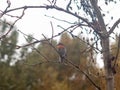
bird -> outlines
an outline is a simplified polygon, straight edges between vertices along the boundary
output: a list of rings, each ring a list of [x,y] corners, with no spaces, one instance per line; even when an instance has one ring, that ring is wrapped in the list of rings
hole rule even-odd
[[[67,54],[66,53],[66,49],[63,43],[58,43],[57,46],[57,50],[59,54],[59,62],[63,63],[65,61]]]

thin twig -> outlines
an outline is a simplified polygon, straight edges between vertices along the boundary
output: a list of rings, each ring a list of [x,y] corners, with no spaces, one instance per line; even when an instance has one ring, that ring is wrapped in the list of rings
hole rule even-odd
[[[21,19],[24,15],[25,13],[25,9],[24,9],[21,15],[18,19],[17,18],[11,26],[10,24],[10,27],[6,34],[2,35],[0,38],[0,39],[4,38],[10,33],[17,21]]]
[[[66,9],[68,12],[72,1],[72,0],[70,0],[68,4],[67,5]]]
[[[52,30],[51,42],[51,44],[54,36],[54,30],[52,22],[50,22]]]
[[[70,28],[74,27],[74,25],[67,28],[67,29],[62,31],[59,33],[55,35],[51,38],[48,38],[44,40],[37,40],[33,42],[20,46],[21,47],[25,47],[38,43],[51,40],[53,38],[57,37],[68,30]]]
[[[54,60],[50,61],[51,60],[47,61],[43,61],[32,64],[30,64],[24,63],[24,65],[34,66],[43,64],[48,63],[58,63],[59,65],[59,61],[52,61]]]
[[[117,51],[114,63],[113,67],[115,68],[118,57],[119,53],[120,45],[120,35],[119,33],[118,42]]]
[[[80,72],[85,75],[88,80],[99,90],[101,90],[101,88],[91,79],[93,78],[88,77],[90,76],[86,74],[88,73],[86,73],[80,69],[81,68],[70,61],[71,60],[66,59],[66,60],[71,66],[72,64],[72,68],[73,67]]]
[[[16,18],[21,18],[18,16],[16,16],[5,13],[7,14],[4,15]],[[4,13],[4,11],[0,10],[1,13]]]
[[[32,45],[31,45],[33,49],[34,50],[40,55],[47,61],[49,61],[47,57],[45,56],[37,49]],[[24,35],[24,37],[29,44],[29,41]]]
[[[49,42],[49,41],[44,34],[42,34],[45,39],[52,48],[58,53],[57,48],[56,50],[55,46],[51,45],[53,44]]]
[[[6,15],[6,13],[8,9],[9,7],[10,9],[11,4],[10,0],[7,0],[7,6],[3,12],[2,13],[0,17],[1,18],[5,13]]]
[[[44,15],[47,17],[60,21],[65,22],[69,24],[76,24],[65,20],[60,19],[53,16]]]

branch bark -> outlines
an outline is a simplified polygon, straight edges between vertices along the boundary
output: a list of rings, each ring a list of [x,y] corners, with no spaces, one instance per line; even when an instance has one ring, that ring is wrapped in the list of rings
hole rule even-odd
[[[120,17],[113,25],[109,31],[109,35],[113,32],[116,27],[120,22]]]
[[[83,17],[80,16],[76,14],[71,12],[59,7],[52,5],[47,5],[45,6],[24,6],[16,8],[10,9],[5,12],[6,13],[18,10],[22,9],[35,8],[35,9],[38,8],[39,9],[40,8],[44,8],[48,10],[49,9],[57,9],[55,10],[61,11],[76,17],[77,18],[83,20],[84,22],[88,24],[88,26],[92,27],[93,28],[94,28],[90,22],[88,22],[88,20]]]

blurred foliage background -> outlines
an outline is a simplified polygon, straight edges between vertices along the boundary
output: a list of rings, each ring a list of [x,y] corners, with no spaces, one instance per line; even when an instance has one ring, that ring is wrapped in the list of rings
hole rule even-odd
[[[6,37],[1,39],[0,44],[0,90],[89,90],[96,90],[95,88],[85,76],[81,73],[76,70],[72,67],[71,66],[59,63],[54,63],[59,60],[58,59],[58,55],[52,47],[46,42],[41,42],[36,48],[32,47],[30,51],[30,47],[26,47],[19,50],[19,54],[16,50],[16,46],[18,37],[18,32],[17,34],[15,26],[10,34]],[[84,52],[85,49],[89,46],[81,40],[83,37],[81,36],[81,39],[70,37],[68,33],[63,33],[60,38],[60,42],[64,43],[67,49],[67,58],[77,65],[91,77],[101,88],[102,86],[102,90],[106,90],[105,89],[104,83],[105,84],[104,70],[103,68],[99,68],[99,66],[96,62],[96,58],[95,57],[93,61],[91,58],[91,52],[95,53],[92,51],[94,50],[89,50],[89,52]],[[119,69],[120,63],[119,56],[118,59],[118,64],[116,68],[117,72],[115,76],[115,84],[116,90],[119,90],[120,86],[120,74],[119,76],[120,71]],[[8,27],[5,23],[1,23],[0,27],[0,31],[1,35],[5,33],[9,26]],[[117,42],[118,38],[116,35],[116,42],[111,45],[111,48],[117,47]],[[57,41],[56,40],[52,40],[52,44],[56,47]],[[113,49],[110,53],[116,54],[117,49]],[[27,41],[27,42],[31,42],[33,40],[29,37],[28,36]],[[50,62],[46,62],[45,64],[46,59],[41,55],[44,55]],[[44,62],[42,63],[39,62]]]

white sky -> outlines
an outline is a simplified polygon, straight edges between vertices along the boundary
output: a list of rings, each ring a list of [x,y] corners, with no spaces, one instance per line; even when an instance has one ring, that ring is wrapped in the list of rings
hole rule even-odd
[[[48,36],[51,36],[51,28],[50,21],[54,22],[53,23],[53,25],[55,30],[55,34],[56,34],[60,31],[62,30],[60,28],[56,28],[57,25],[61,25],[61,26],[65,27],[69,26],[69,24],[52,19],[45,16],[43,15],[54,16],[57,18],[65,20],[72,21],[74,22],[76,18],[73,17],[69,15],[59,12],[58,12],[54,10],[38,9],[27,9],[23,18],[16,23],[17,28],[21,30],[23,32],[27,34],[33,34],[35,38],[40,39],[42,37],[41,34],[44,34]],[[12,4],[11,7],[11,8],[24,6],[27,5],[43,5],[43,1],[44,2],[45,2],[44,4],[48,4],[47,0],[33,0],[35,1],[31,0],[10,0]],[[118,12],[118,8],[120,7],[120,3],[117,4],[119,5],[115,5],[111,4],[109,8],[110,12],[110,14],[106,17],[105,18],[105,19],[108,24],[111,20],[110,19],[113,14],[115,16],[114,19],[111,23],[112,25],[116,19],[117,20],[120,17],[120,14]],[[7,5],[6,0],[0,0],[0,7],[3,11],[5,9]],[[100,3],[100,6],[104,7],[101,9],[105,12],[106,12],[108,11],[103,9],[107,9],[107,6],[104,6],[106,5]],[[56,3],[62,5],[62,7],[65,7],[65,4],[61,2],[66,0],[56,0],[60,2]],[[22,12],[20,11],[21,10],[12,12],[13,15],[18,15]],[[5,17],[3,18],[7,18],[8,21],[13,21],[14,19],[9,17]],[[117,16],[118,18],[116,18]]]
[[[50,21],[54,22],[53,23],[54,29],[54,34],[56,34],[62,30],[63,29],[58,28],[57,25],[60,25],[67,28],[69,25],[69,24],[62,22],[60,22],[54,19],[49,18],[43,15],[54,16],[57,18],[65,20],[72,21],[74,22],[76,18],[75,18],[71,16],[55,10],[38,9],[27,9],[25,12],[25,14],[23,18],[16,23],[17,28],[23,32],[27,34],[33,34],[36,39],[38,39],[42,38],[42,35],[40,34],[45,34],[45,35],[50,37],[51,35],[52,30],[51,29]],[[120,2],[116,4],[115,5],[111,4],[110,5],[108,8],[106,5],[102,3],[100,3],[100,7],[101,6],[104,13],[106,13],[108,9],[110,13],[106,18],[105,16],[105,20],[108,24],[110,21],[111,25],[110,23],[111,26],[119,17],[120,19],[119,7],[120,9]],[[46,0],[33,0],[35,1],[31,0],[10,0],[12,5],[11,4],[11,8],[24,6],[25,5],[35,5],[33,6],[39,5],[43,5],[43,2],[45,2],[44,4],[49,3],[44,1],[48,1]],[[0,10],[4,10],[5,9],[7,5],[6,0],[0,0]],[[56,0],[60,2],[56,3],[59,4],[61,7],[65,7],[65,4],[61,2],[66,0]],[[12,12],[9,14],[18,15],[22,12],[20,11],[14,11],[16,12]],[[20,41],[21,45],[25,40],[24,37],[20,35]],[[15,19],[8,17],[2,17],[5,18],[9,21],[13,21]],[[115,16],[112,22],[110,19],[112,15]],[[104,0],[100,0],[98,1],[102,1]],[[77,33],[79,33],[78,30]]]
[[[16,23],[17,28],[19,29],[23,32],[27,34],[33,34],[35,38],[39,39],[43,37],[42,36],[41,34],[45,34],[45,35],[50,37],[51,35],[51,31],[52,31],[50,23],[51,20],[53,23],[53,24],[55,31],[54,29],[54,34],[56,34],[60,31],[62,30],[60,28],[56,28],[57,24],[58,25],[62,25],[66,27],[69,25],[65,23],[60,23],[58,24],[58,21],[55,20],[45,16],[46,15],[53,16],[55,15],[56,17],[65,19],[67,18],[65,17],[69,18],[73,18],[69,16],[71,15],[68,15],[66,17],[64,15],[66,15],[66,14],[63,15],[63,13],[59,12],[57,12],[54,10],[38,9],[27,9],[25,12],[25,14],[23,18]],[[41,4],[43,0],[39,1],[41,0],[23,0],[25,1],[19,0],[10,0],[12,4],[11,7],[11,8],[24,6],[27,5],[32,5],[36,6],[37,5],[41,5],[39,4],[44,5],[42,4]],[[5,5],[3,6],[0,5],[1,6],[0,9],[2,6],[2,10],[4,10],[6,8],[7,4],[6,5],[6,0],[0,0],[0,4]],[[21,10],[13,12],[12,13],[12,14],[17,16],[17,15],[21,14]],[[14,19],[10,17],[5,17],[3,18],[7,18],[8,21],[13,21]],[[20,40],[21,42],[21,37],[23,42],[24,37],[22,38],[21,36]],[[73,19],[69,19],[67,20],[71,20]],[[62,2],[61,4],[63,5]],[[54,22],[55,21],[57,22]]]

